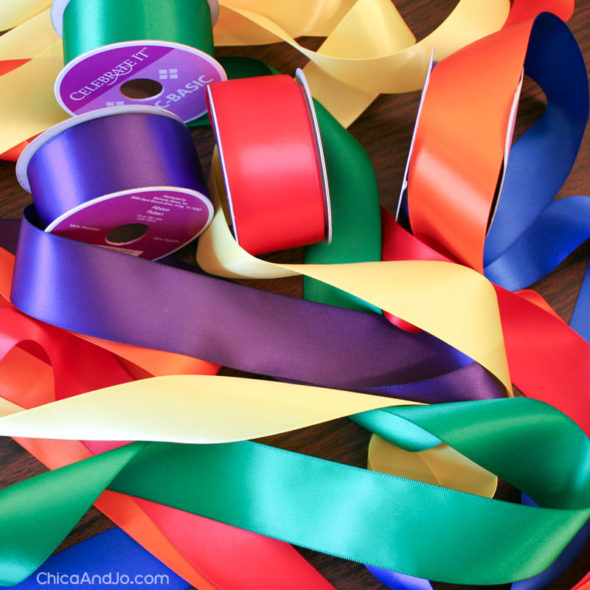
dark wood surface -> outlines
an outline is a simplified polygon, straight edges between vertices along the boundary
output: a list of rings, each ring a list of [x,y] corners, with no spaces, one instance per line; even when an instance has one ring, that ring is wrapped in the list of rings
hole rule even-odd
[[[381,96],[349,129],[369,153],[377,174],[382,205],[393,212],[398,195],[418,104],[419,92],[401,95]],[[358,466],[365,466],[368,433],[346,419],[332,422],[270,438],[263,442]],[[587,242],[553,272],[535,287],[555,308],[565,320],[569,320],[584,270],[590,255],[590,246]],[[376,590],[384,588],[360,565],[302,549],[303,554],[339,590]],[[453,0],[399,0],[396,4],[418,38],[422,38],[436,27],[450,12],[455,4]],[[0,442],[0,488],[43,471],[43,467],[11,439],[3,438]],[[247,55],[260,58],[283,73],[293,73],[296,66],[304,65],[305,60],[284,43],[252,48],[221,48],[219,55]],[[29,197],[16,183],[13,163],[0,162],[0,218],[18,218]],[[588,194],[590,190],[590,140],[587,134],[573,171],[559,195]],[[520,107],[517,134],[521,132],[543,111],[543,96],[532,83],[526,82]],[[586,63],[590,63],[590,0],[579,1],[570,25],[584,52]],[[99,512],[92,508],[61,547],[66,547],[112,526]],[[569,570],[548,587],[557,590],[571,588],[590,568],[590,547],[588,545]],[[257,287],[297,296],[301,293],[300,279],[283,279],[274,281],[252,281]],[[207,168],[213,142],[210,130],[199,129],[193,132],[203,164]],[[302,261],[302,250],[276,254],[277,259],[288,261]],[[515,493],[508,486],[501,486],[500,497],[513,500]],[[318,39],[304,39],[303,43],[310,48],[318,48]],[[438,589],[468,588],[464,586],[435,584]]]

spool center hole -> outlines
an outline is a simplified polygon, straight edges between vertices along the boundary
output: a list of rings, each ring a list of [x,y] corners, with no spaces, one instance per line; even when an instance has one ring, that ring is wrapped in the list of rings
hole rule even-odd
[[[159,95],[163,91],[163,86],[158,82],[154,80],[142,78],[133,79],[126,82],[120,87],[120,91],[124,96],[133,100],[145,100]]]
[[[143,237],[149,229],[147,225],[139,223],[133,223],[131,224],[121,225],[109,231],[106,236],[106,240],[109,244],[116,245],[124,245],[132,243]]]

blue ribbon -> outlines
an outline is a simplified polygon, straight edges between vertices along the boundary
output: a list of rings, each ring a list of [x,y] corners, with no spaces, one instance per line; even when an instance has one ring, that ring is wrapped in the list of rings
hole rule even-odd
[[[552,14],[542,14],[536,20],[533,26],[525,62],[525,71],[543,90],[547,98],[547,106],[542,116],[514,145],[511,150],[504,183],[495,217],[485,243],[484,262],[486,277],[511,291],[524,288],[545,276],[590,236],[590,199],[584,195],[558,200],[553,200],[571,171],[584,133],[589,111],[588,81],[584,60],[576,40],[565,24]]]
[[[89,588],[107,586],[111,588],[129,589],[129,586],[171,590],[185,590],[191,586],[120,529],[113,528],[51,556],[34,574],[19,584],[10,587],[11,590],[38,590],[42,588],[49,590],[62,590],[67,587],[78,588]]]

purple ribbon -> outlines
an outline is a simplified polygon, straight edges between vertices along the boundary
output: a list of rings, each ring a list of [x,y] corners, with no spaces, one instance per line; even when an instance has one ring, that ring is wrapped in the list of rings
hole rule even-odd
[[[127,107],[127,111],[105,109],[102,116],[79,123],[80,117],[69,120],[62,131],[58,133],[59,126],[49,130],[32,143],[17,164],[17,175],[24,188],[32,192],[39,217],[47,225],[63,214],[98,197],[122,191],[154,186],[182,187],[208,194],[190,132],[180,120],[154,108],[153,113],[137,112]],[[154,149],[154,145],[162,146],[162,149]]]
[[[502,397],[505,393],[498,381],[483,368],[455,349],[426,333],[408,333],[392,325],[381,316],[339,308],[258,290],[195,272],[189,272],[43,232],[38,226],[34,207],[28,207],[22,220],[11,300],[23,312],[42,321],[73,331],[112,340],[194,356],[222,365],[283,380],[390,395],[421,401],[445,401]]]

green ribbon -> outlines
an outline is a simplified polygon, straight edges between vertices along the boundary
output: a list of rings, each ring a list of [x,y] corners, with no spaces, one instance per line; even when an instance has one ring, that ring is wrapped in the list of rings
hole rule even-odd
[[[214,56],[214,48],[210,8],[207,0],[71,0],[64,11],[63,23],[64,59],[65,63],[86,52],[108,44],[127,41],[152,39],[185,44]]]
[[[115,476],[144,447],[146,443],[135,443],[117,449],[113,452],[102,454],[32,478],[3,489],[0,493],[0,585],[7,586],[16,584],[27,578],[46,560],[69,533]]]
[[[540,504],[538,508],[489,499],[441,487],[356,468],[251,442],[209,445],[186,445],[170,443],[135,443],[17,484],[0,492],[0,584],[15,585],[42,563],[105,487],[164,504],[322,552],[420,577],[461,584],[501,584],[533,576],[547,568],[590,516],[590,441],[572,421],[550,406],[531,399],[512,399],[384,409],[366,414],[367,419],[392,417],[387,434],[390,440],[401,439],[397,427],[401,419],[443,441],[515,485]]]
[[[305,248],[305,264],[326,264],[374,261],[381,260],[381,229],[378,188],[373,166],[366,152],[351,134],[319,103],[315,101],[316,110],[323,146],[332,201],[332,216],[333,236],[330,244],[318,243]],[[349,294],[308,277],[304,277],[304,299],[352,309],[380,313],[379,309]]]

